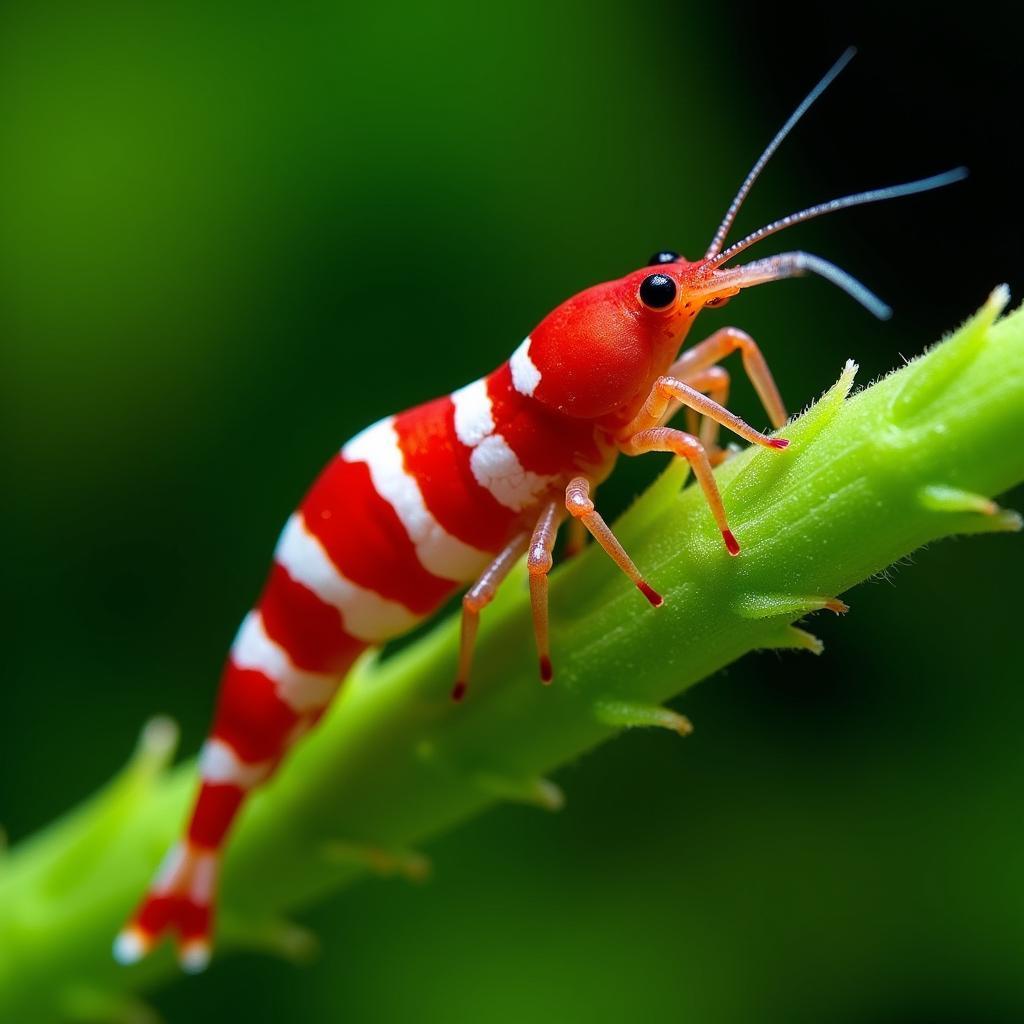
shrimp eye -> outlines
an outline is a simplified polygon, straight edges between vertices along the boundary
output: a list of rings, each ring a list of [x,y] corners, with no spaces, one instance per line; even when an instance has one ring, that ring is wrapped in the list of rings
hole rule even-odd
[[[653,266],[676,262],[681,258],[678,253],[671,251],[660,251],[653,254],[648,261],[647,266]]]
[[[645,278],[639,288],[639,297],[643,304],[652,309],[663,309],[670,305],[676,298],[677,291],[675,282],[669,277],[661,274],[654,274]]]

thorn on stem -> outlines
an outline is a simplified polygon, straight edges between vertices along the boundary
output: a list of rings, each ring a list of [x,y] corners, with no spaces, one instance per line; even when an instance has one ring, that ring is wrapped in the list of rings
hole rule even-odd
[[[693,726],[688,718],[670,709],[658,705],[619,700],[601,701],[594,705],[595,716],[603,724],[617,728],[655,727],[667,729],[676,733],[680,736],[686,736],[693,732]]]

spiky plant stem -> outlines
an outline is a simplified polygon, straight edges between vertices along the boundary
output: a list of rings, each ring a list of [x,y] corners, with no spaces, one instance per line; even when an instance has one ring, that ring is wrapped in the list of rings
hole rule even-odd
[[[746,452],[729,461],[717,474],[743,555],[730,559],[696,488],[681,489],[683,469],[673,465],[622,518],[616,530],[667,603],[651,610],[599,551],[591,549],[555,574],[552,589],[552,635],[558,675],[550,689],[537,684],[523,576],[512,580],[484,618],[473,691],[461,707],[448,700],[456,647],[456,624],[450,620],[397,656],[360,665],[326,720],[243,815],[226,863],[219,934],[220,949],[254,947],[294,954],[308,947],[307,936],[282,916],[326,895],[369,869],[420,872],[424,863],[408,850],[499,800],[519,800],[555,809],[562,794],[544,775],[626,726],[654,726],[687,731],[687,721],[660,704],[749,651],[764,648],[821,649],[814,637],[791,624],[927,542],[952,534],[1017,529],[1021,521],[987,499],[1024,479],[1024,313],[996,321],[1008,298],[999,288],[971,321],[928,354],[849,399],[855,369],[850,363],[835,386],[783,432],[793,442],[787,453]],[[140,1019],[132,994],[165,979],[174,969],[167,954],[127,971],[112,964],[109,942],[183,820],[195,778],[193,762],[169,770],[174,728],[162,721],[147,728],[135,758],[102,793],[11,852],[0,870],[0,1020]]]

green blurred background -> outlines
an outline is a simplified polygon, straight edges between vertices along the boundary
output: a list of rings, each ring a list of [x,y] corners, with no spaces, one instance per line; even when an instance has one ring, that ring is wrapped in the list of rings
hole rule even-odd
[[[848,42],[864,53],[780,154],[744,213],[741,230],[828,196],[969,163],[968,186],[807,226],[786,239],[838,260],[895,305],[896,319],[880,326],[820,281],[790,282],[752,293],[704,321],[703,332],[733,321],[760,338],[792,409],[818,395],[856,355],[866,382],[956,325],[1002,279],[1021,293],[1020,165],[1001,140],[1019,133],[1017,26],[1010,6],[976,5],[968,17],[907,8],[844,16],[812,5],[550,4],[146,6],[142,4],[5,5],[0,16],[0,317],[7,597],[0,778],[0,819],[15,842],[87,795],[122,763],[144,718],[164,710],[182,722],[186,752],[200,745],[225,648],[261,581],[278,527],[339,442],[376,417],[453,388],[496,365],[551,306],[583,286],[627,272],[663,246],[699,255],[747,166],[795,102]],[[848,618],[813,623],[828,645],[824,657],[750,657],[679,701],[698,729],[689,740],[634,732],[560,774],[570,802],[560,816],[502,807],[435,844],[432,883],[367,882],[304,917],[323,939],[323,956],[307,969],[242,955],[154,997],[169,1021],[419,1021],[980,1022],[1024,1019],[1024,851],[1021,663],[1012,633],[1019,628],[1020,539],[993,537],[942,545],[853,594]],[[625,464],[601,497],[606,513],[620,509],[658,469],[654,458]],[[761,424],[749,387],[737,381],[735,408]]]

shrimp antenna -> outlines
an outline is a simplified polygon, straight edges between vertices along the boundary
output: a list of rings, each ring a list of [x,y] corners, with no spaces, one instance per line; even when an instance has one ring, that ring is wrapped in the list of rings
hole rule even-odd
[[[756,180],[781,143],[805,113],[846,66],[856,53],[856,48],[851,46],[844,52],[825,75],[797,107],[760,156],[749,173],[732,201],[705,254],[705,259],[710,259],[719,253],[741,207]]]
[[[866,287],[845,271],[830,262],[812,254],[800,251],[779,254],[734,268],[727,268],[719,272],[716,276],[718,286],[726,285],[742,288],[804,275],[811,273],[821,277],[838,287],[880,320],[888,320],[892,314],[892,309]]]
[[[704,271],[710,271],[726,262],[764,238],[800,223],[850,207],[898,198],[942,187],[962,180],[968,176],[967,168],[958,167],[946,172],[911,182],[862,192],[820,203],[782,218],[760,228],[712,258],[704,266]]]

